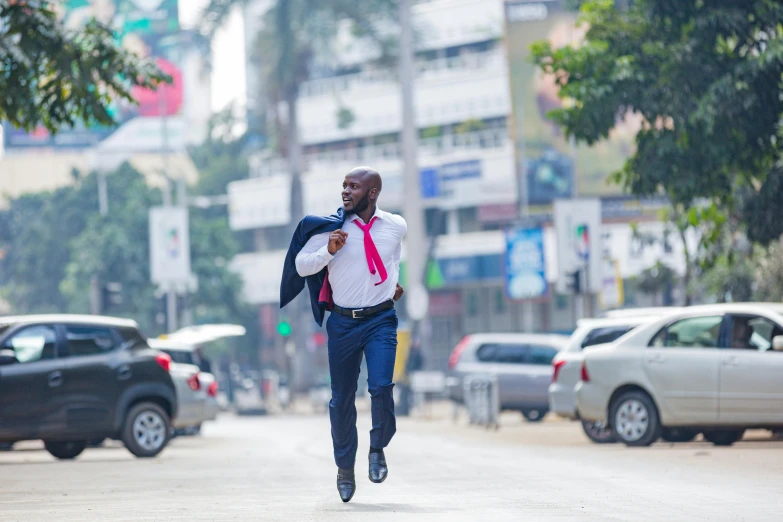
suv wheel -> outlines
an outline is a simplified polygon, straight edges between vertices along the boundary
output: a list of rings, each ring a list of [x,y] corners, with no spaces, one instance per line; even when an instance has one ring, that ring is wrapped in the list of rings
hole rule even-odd
[[[85,441],[44,441],[45,449],[53,456],[58,459],[65,460],[73,459],[83,452],[87,445]]]
[[[592,442],[600,444],[614,443],[617,442],[611,429],[605,422],[597,421],[590,421],[582,420],[581,423],[585,434]]]
[[[538,422],[542,421],[548,412],[548,409],[526,409],[522,410],[522,414],[527,421],[532,422]]]
[[[680,443],[691,442],[700,433],[696,430],[681,428],[663,428],[661,435],[662,440],[673,443]]]
[[[126,418],[122,435],[122,440],[128,450],[137,457],[144,458],[154,457],[162,451],[170,439],[170,421],[168,415],[159,405],[149,402],[144,402],[136,405],[131,408]]]
[[[649,446],[660,438],[662,428],[659,419],[657,409],[648,394],[640,391],[629,391],[622,394],[613,401],[610,407],[610,417],[614,436],[620,441],[629,446]]]
[[[711,430],[703,432],[705,439],[717,446],[729,446],[742,439],[745,431],[744,429],[727,429],[725,430]]]

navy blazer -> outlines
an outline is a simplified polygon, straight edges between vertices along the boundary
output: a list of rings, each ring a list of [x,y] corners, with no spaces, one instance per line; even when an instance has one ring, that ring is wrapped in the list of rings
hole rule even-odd
[[[340,229],[344,224],[345,220],[344,209],[340,207],[335,214],[327,217],[307,216],[298,224],[291,241],[285,260],[280,289],[280,304],[281,308],[291,302],[303,289],[306,281],[308,287],[313,315],[318,325],[322,326],[326,308],[326,303],[319,303],[319,295],[324,283],[326,268],[317,273],[303,278],[298,274],[295,263],[296,257],[311,237],[315,235]]]

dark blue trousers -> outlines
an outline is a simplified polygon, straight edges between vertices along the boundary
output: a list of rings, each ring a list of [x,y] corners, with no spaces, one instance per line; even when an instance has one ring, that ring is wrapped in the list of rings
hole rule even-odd
[[[396,431],[396,424],[392,391],[394,386],[392,382],[396,354],[398,318],[393,308],[366,318],[356,319],[332,313],[327,321],[328,351],[332,396],[329,407],[335,462],[339,468],[350,469],[354,467],[358,443],[356,423],[357,415],[355,400],[362,355],[367,359],[368,385],[371,401],[372,428],[370,432],[370,446],[381,450],[387,446]]]

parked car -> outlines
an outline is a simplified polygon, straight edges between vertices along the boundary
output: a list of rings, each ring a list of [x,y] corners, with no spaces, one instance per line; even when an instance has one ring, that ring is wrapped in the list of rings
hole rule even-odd
[[[639,325],[651,322],[660,316],[581,319],[565,348],[556,355],[552,362],[553,368],[552,381],[548,389],[549,404],[551,411],[560,416],[570,419],[579,419],[574,390],[579,378],[584,349],[614,341]],[[595,422],[581,419],[583,429],[588,438],[597,443],[611,443],[615,440],[608,426],[600,420]]]
[[[214,375],[200,370],[200,362],[194,347],[174,341],[158,339],[150,339],[148,343],[151,347],[168,354],[172,360],[170,373],[175,384],[179,406],[178,414],[172,421],[177,434],[193,435],[200,433],[203,422],[215,419],[219,410],[217,399],[217,383]]]
[[[783,424],[783,304],[746,303],[696,306],[641,326],[615,342],[585,352],[580,381],[576,387],[577,406],[581,416],[587,420],[608,422],[616,438],[629,446],[645,446],[656,442],[665,432],[670,439],[690,440],[701,432],[707,440],[717,445],[729,445],[741,439],[747,428],[779,430]]]
[[[465,336],[455,348],[449,360],[450,382],[448,389],[449,396],[452,401],[464,403],[462,379],[467,375],[477,373],[497,374],[500,406],[501,410],[519,410],[528,421],[541,421],[549,409],[547,392],[552,376],[552,368],[551,363],[556,354],[566,345],[568,337],[563,335],[546,334],[511,333],[513,334],[479,334]]]
[[[176,391],[169,372],[171,361],[169,356],[149,347],[134,321],[95,316],[59,315],[38,315],[34,316],[0,317],[0,442],[9,443],[25,440],[42,439],[47,450],[58,459],[73,459],[84,450],[88,442],[108,438],[121,440],[129,451],[137,457],[155,457],[166,447],[171,433],[171,419],[177,415]]]

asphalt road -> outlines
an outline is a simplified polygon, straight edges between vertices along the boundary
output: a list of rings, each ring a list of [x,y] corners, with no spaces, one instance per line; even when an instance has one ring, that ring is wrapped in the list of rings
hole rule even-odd
[[[120,446],[89,450],[73,462],[57,462],[35,443],[28,443],[11,452],[0,453],[0,521],[188,521],[199,520],[328,521],[332,520],[521,521],[780,521],[782,509],[783,442],[772,441],[766,432],[750,433],[750,439],[725,449],[702,442],[631,449],[617,445],[599,446],[588,443],[575,423],[552,421],[528,425],[515,416],[504,416],[504,426],[497,432],[442,420],[400,419],[398,435],[387,452],[390,469],[389,480],[377,486],[366,479],[368,413],[360,414],[361,438],[357,493],[349,505],[339,502],[326,415],[296,415],[244,418],[225,416],[205,427],[203,436],[176,439],[157,460],[137,460]]]

